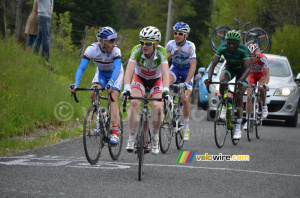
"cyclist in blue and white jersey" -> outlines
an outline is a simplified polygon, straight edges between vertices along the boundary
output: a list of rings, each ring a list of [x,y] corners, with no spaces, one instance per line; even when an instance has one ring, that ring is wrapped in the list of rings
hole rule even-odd
[[[184,97],[183,92],[181,97],[183,104],[184,129],[184,136],[183,140],[189,140],[190,136],[189,122],[190,106],[189,99],[192,92],[193,86],[193,77],[196,70],[197,61],[196,58],[196,49],[194,43],[190,41],[186,40],[190,32],[190,28],[189,25],[183,22],[179,22],[174,25],[173,29],[174,35],[174,40],[171,40],[167,43],[166,48],[168,55],[168,62],[173,61],[170,70],[170,84],[177,82],[181,76],[183,82],[179,83],[181,87],[187,87],[186,94],[187,98]]]
[[[108,92],[110,92],[115,102],[110,103],[111,109],[112,130],[109,143],[112,145],[116,145],[119,141],[118,132],[119,117],[118,119],[119,109],[117,101],[118,96],[121,89],[124,75],[123,67],[121,61],[121,50],[117,47],[115,42],[118,37],[117,32],[112,28],[107,26],[100,29],[97,34],[97,38],[98,42],[96,42],[89,46],[86,50],[79,66],[76,73],[75,81],[75,85],[73,89],[69,88],[71,92],[74,92],[79,85],[81,79],[83,74],[89,63],[91,59],[97,67],[95,76],[92,82],[92,86],[104,87],[109,88]],[[95,95],[93,91],[91,95],[93,102]]]

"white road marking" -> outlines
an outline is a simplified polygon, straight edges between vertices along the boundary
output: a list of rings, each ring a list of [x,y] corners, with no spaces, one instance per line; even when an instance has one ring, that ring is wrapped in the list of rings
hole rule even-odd
[[[137,163],[114,162],[100,161],[95,165],[91,165],[87,163],[84,157],[75,158],[77,157],[52,156],[37,157],[34,155],[25,155],[23,156],[0,157],[0,164],[5,165],[12,165],[35,166],[64,166],[73,168],[77,168],[110,169],[127,169],[132,167],[130,166],[136,166],[139,164]],[[178,168],[197,169],[215,170],[220,171],[228,171],[243,172],[260,174],[273,175],[293,177],[300,177],[300,174],[293,174],[279,173],[262,171],[248,170],[239,169],[225,168],[202,167],[198,166],[182,165],[155,164],[144,164],[145,166],[164,167]]]

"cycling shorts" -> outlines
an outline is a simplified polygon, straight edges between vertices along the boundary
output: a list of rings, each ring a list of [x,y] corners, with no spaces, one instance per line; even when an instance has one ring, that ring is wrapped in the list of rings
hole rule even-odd
[[[144,97],[145,91],[146,89],[150,90],[150,97],[152,97],[156,94],[161,94],[163,89],[162,77],[155,79],[147,80],[141,77],[136,74],[135,73],[132,81],[131,88],[132,89],[139,89]]]
[[[258,81],[262,80],[265,77],[263,72],[259,72],[255,73],[254,72],[250,72],[249,76],[248,77],[248,85],[256,85]]]
[[[245,70],[244,67],[239,68],[237,69],[233,69],[229,67],[227,66],[229,65],[226,65],[223,71],[222,70],[222,74],[224,72],[228,74],[229,76],[229,81],[233,79],[234,77],[235,76],[236,76],[236,80],[239,80],[242,76]]]
[[[184,69],[176,68],[176,66],[172,66],[169,71],[170,74],[173,75],[174,79],[174,83],[178,83],[185,82],[186,79],[188,75],[189,69],[188,67],[188,69]],[[193,88],[193,77],[190,82],[188,84],[187,89],[192,90]],[[181,77],[181,82],[179,82],[179,80]]]
[[[91,84],[100,84],[102,88],[103,87],[106,87],[107,82],[110,80],[112,73],[113,72],[103,72],[99,71],[99,68],[96,68],[96,72]],[[123,81],[124,73],[122,66],[121,69],[116,80],[115,81],[113,85],[116,91],[117,90],[119,93],[121,90]]]

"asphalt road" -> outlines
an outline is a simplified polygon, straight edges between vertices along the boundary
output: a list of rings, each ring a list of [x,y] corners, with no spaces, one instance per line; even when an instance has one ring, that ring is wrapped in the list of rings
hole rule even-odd
[[[190,122],[191,138],[184,146],[182,151],[196,151],[191,163],[176,163],[180,153],[176,148],[174,140],[167,154],[154,155],[150,153],[145,156],[145,172],[142,181],[138,181],[138,167],[136,155],[125,152],[125,146],[128,136],[126,123],[125,126],[125,135],[122,153],[117,161],[111,160],[107,147],[103,149],[101,160],[94,166],[89,165],[85,158],[82,138],[65,141],[49,147],[25,152],[12,156],[0,158],[0,197],[300,197],[300,147],[298,142],[300,138],[300,120],[296,128],[286,128],[282,122],[268,121],[264,123],[262,136],[259,140],[255,138],[249,143],[245,132],[237,146],[233,145],[228,137],[223,148],[219,149],[215,145],[213,133],[213,122],[206,121],[206,112],[201,112],[193,105]],[[197,156],[206,155],[249,155],[250,161],[197,161]]]

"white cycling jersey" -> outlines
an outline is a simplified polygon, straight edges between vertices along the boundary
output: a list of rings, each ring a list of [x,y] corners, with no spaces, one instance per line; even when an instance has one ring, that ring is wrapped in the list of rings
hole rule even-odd
[[[109,72],[113,71],[113,60],[121,57],[121,52],[119,48],[118,47],[114,47],[113,51],[111,53],[103,52],[101,51],[100,46],[100,42],[95,42],[87,48],[84,54],[84,56],[90,60],[92,59],[95,64],[99,69],[100,71],[105,72]]]
[[[172,56],[172,65],[176,67],[187,68],[187,70],[190,66],[190,60],[192,59],[196,59],[196,49],[194,43],[190,41],[186,40],[184,44],[181,45],[179,50],[173,55]],[[169,55],[172,51],[172,49],[176,49],[177,47],[176,41],[175,40],[171,40],[167,43],[166,48],[167,52]]]

